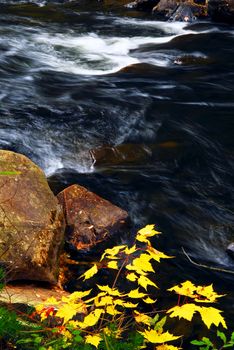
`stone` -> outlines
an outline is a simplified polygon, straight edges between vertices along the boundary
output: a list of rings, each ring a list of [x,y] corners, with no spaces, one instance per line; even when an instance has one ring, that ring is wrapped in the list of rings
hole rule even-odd
[[[49,187],[45,176],[42,170],[30,160],[23,155],[8,151],[0,150],[0,263],[6,270],[6,278],[8,281],[21,279],[28,280],[47,281],[45,282],[56,283],[59,270],[59,256],[64,237],[64,219],[62,209]]]
[[[152,152],[150,148],[142,144],[123,144],[115,146],[106,146],[98,147],[89,151],[93,162],[93,165],[97,166],[101,166],[106,165],[106,166],[127,165],[132,165],[141,164],[150,159]]]
[[[153,8],[158,4],[159,0],[136,0],[126,5],[127,8],[129,8],[138,10],[143,11],[152,11]]]
[[[114,205],[108,201],[89,191],[84,187],[77,185],[72,185],[59,193],[57,197],[60,203],[63,205],[67,228],[67,233],[66,240],[75,250],[88,250],[96,245],[96,244],[105,240],[113,234],[119,231],[126,223],[128,216],[127,212]]]
[[[67,297],[71,294],[55,286],[39,286],[38,284],[34,283],[27,284],[23,283],[18,283],[16,284],[7,284],[1,292],[0,297],[0,303],[9,304],[14,311],[14,304],[22,304],[28,306],[36,306],[45,302],[49,298],[53,297],[58,300],[60,300],[64,297]]]

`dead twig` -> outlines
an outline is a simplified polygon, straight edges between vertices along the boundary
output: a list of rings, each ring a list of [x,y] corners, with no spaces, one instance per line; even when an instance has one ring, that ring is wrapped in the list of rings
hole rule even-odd
[[[182,246],[181,248],[184,254],[189,261],[190,262],[194,265],[200,267],[215,271],[227,273],[232,274],[234,274],[234,271],[221,268],[210,266],[203,264],[197,263],[191,259],[191,258]]]

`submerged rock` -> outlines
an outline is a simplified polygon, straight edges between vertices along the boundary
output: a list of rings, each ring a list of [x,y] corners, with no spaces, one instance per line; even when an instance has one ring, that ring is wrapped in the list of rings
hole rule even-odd
[[[114,205],[108,201],[89,191],[84,187],[77,185],[73,185],[60,192],[57,197],[59,201],[63,206],[68,230],[66,240],[70,243],[72,247],[78,250],[84,249],[87,250],[92,247],[108,238],[110,234],[117,233],[126,223],[128,216],[127,212]]]
[[[151,149],[145,145],[137,144],[122,144],[115,146],[104,146],[100,147],[90,150],[90,154],[93,162],[93,165],[98,166],[108,165],[110,166],[121,165],[134,164],[138,164],[144,162],[150,158],[152,154]]]
[[[49,187],[45,176],[41,169],[30,160],[23,155],[8,151],[0,151],[0,263],[6,270],[6,280],[15,280],[19,279],[30,280],[44,281],[52,283],[56,283],[58,275],[58,258],[64,235],[64,219],[62,209]]]

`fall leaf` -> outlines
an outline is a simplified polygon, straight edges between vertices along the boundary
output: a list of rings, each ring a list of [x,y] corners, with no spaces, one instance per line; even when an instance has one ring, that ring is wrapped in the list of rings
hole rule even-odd
[[[126,265],[126,269],[135,271],[136,272],[141,275],[146,275],[146,272],[155,272],[150,262],[151,258],[148,254],[144,254],[144,253],[138,257],[134,259],[133,258],[132,264]]]
[[[151,343],[163,343],[175,340],[181,337],[179,336],[175,336],[171,334],[167,331],[168,332],[161,333],[153,329],[149,329],[151,330],[144,330],[144,332],[140,332],[138,333],[142,334],[145,339]]]
[[[196,291],[199,297],[195,298],[195,301],[199,302],[208,303],[212,303],[216,302],[216,299],[221,297],[225,295],[219,295],[213,290],[213,286],[212,284],[208,286],[198,286]]]
[[[164,344],[158,346],[154,349],[157,350],[180,350],[181,348],[176,347],[172,345]]]
[[[137,298],[142,298],[146,296],[147,294],[140,292],[139,293],[139,288],[136,289],[132,290],[131,290],[128,295],[129,298],[134,298],[132,299]]]
[[[150,254],[151,258],[158,262],[160,262],[160,259],[164,259],[173,258],[172,256],[169,256],[155,249],[151,246],[147,246],[147,252]]]
[[[94,335],[88,335],[85,337],[86,343],[90,344],[96,347],[97,349],[98,347],[98,346],[101,340],[102,340],[101,336],[97,334],[92,334]]]
[[[134,313],[134,317],[136,322],[139,323],[143,323],[149,326],[152,324],[152,318],[149,316],[145,314],[141,313],[140,313],[135,310]]]
[[[85,297],[89,295],[92,290],[91,288],[90,290],[82,292],[80,291],[73,292],[67,299],[69,299],[69,302],[76,302],[76,301]],[[62,300],[64,300],[63,298]]]
[[[126,247],[124,251],[125,254],[128,255],[133,254],[137,249],[135,244],[134,246],[133,246],[130,248]]]
[[[82,328],[85,328],[94,326],[99,321],[100,317],[104,312],[104,310],[102,309],[96,309],[93,311],[85,317],[83,322],[79,322],[79,326]]]
[[[136,308],[138,305],[138,303],[136,304],[129,302],[124,302],[123,306],[126,308]]]
[[[192,303],[188,303],[181,306],[176,306],[168,310],[167,313],[170,313],[170,317],[176,317],[183,318],[189,321],[191,321],[195,312],[198,311],[200,307]]]
[[[138,279],[137,275],[133,273],[129,273],[128,275],[127,273],[126,279],[127,279],[133,282],[137,280]]]
[[[86,311],[86,310],[83,303],[75,304],[71,303],[71,304],[66,303],[59,308],[56,314],[57,317],[62,318],[63,318],[64,322],[63,320],[64,325],[66,323],[74,317],[78,312],[82,313],[82,312]]]
[[[146,298],[142,300],[144,301],[144,302],[148,304],[152,304],[156,302],[156,300],[154,300],[149,297]]]
[[[79,278],[84,277],[84,280],[90,279],[92,277],[98,272],[98,269],[96,264],[94,264],[94,266],[85,272],[85,273],[80,276],[81,277]]]
[[[118,271],[118,266],[117,261],[111,261],[107,263],[107,267],[113,269],[117,269]]]
[[[109,295],[105,296],[104,296],[99,299],[101,300],[95,300],[95,306],[102,306],[111,305],[113,302],[113,297]]]
[[[116,256],[119,252],[125,248],[126,248],[126,245],[121,245],[117,246],[112,247],[114,248],[109,248],[105,250],[101,257],[100,261],[102,261],[108,254],[108,258],[112,258],[110,259],[116,258]]]
[[[227,329],[227,327],[224,319],[220,314],[222,311],[212,307],[200,307],[199,310],[198,310],[201,316],[202,320],[207,327],[210,328],[211,324],[213,324],[217,327],[220,325],[218,324],[222,324],[223,327]]]
[[[114,316],[118,314],[121,314],[121,312],[120,312],[116,309],[114,305],[108,305],[106,308],[106,313],[110,314],[110,315]]]
[[[120,293],[117,288],[111,288],[107,285],[105,286],[97,285],[100,290],[104,292],[106,292],[110,295],[115,296],[122,296],[124,295]]]
[[[182,283],[181,282],[181,286],[177,285],[167,290],[170,291],[175,291],[177,294],[187,296],[192,298],[196,297],[196,294],[193,293],[196,293],[197,287],[190,281],[186,281]]]
[[[140,276],[138,280],[138,284],[142,286],[145,290],[147,290],[147,286],[150,285],[156,287],[154,288],[158,288],[157,285],[148,278],[144,276]]]

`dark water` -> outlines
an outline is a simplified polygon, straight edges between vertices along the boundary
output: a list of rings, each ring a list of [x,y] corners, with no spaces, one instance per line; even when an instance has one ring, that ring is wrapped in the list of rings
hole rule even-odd
[[[196,267],[188,261],[181,250],[182,245],[195,262],[229,270],[234,273],[234,263],[225,252],[226,246],[234,240],[233,216],[234,120],[234,28],[207,22],[191,24],[158,22],[155,18],[122,10],[105,11],[97,1],[84,2],[48,1],[45,7],[45,1],[1,1],[0,6],[0,147],[23,153],[42,167],[48,176],[55,192],[72,183],[78,182],[124,208],[129,212],[135,228],[141,227],[148,223],[156,223],[163,234],[158,242],[159,248],[178,257],[169,264],[167,271],[171,281],[177,278],[183,280],[188,278],[208,283],[213,280],[217,290],[229,292],[228,305],[230,319],[233,314],[233,274],[220,273]],[[133,154],[137,154],[142,147],[148,151],[146,157],[116,160],[112,157],[93,166],[88,150],[108,145],[116,146],[126,144]]]

